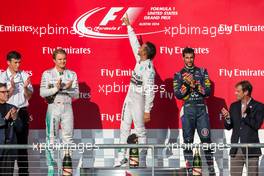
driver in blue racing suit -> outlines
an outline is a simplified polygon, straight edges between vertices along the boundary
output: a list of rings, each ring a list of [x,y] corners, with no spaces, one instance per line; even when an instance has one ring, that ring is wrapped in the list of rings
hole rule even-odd
[[[186,47],[183,51],[183,58],[185,66],[181,71],[175,74],[173,83],[175,96],[179,99],[182,99],[184,102],[180,113],[182,124],[184,144],[193,143],[194,139],[195,127],[202,143],[211,143],[210,130],[210,126],[207,106],[204,101],[204,98],[209,96],[211,89],[211,85],[208,74],[206,69],[202,68],[199,68],[194,65],[194,57],[195,59],[194,49]],[[191,149],[184,149],[184,155],[189,175],[192,175],[193,153]],[[209,175],[215,175],[213,163],[213,155],[211,150],[205,150],[205,155],[209,169]]]

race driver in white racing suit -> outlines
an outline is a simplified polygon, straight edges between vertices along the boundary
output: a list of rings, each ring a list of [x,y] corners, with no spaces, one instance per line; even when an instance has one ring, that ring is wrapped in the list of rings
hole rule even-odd
[[[46,117],[46,144],[53,144],[58,143],[59,129],[59,125],[61,126],[62,134],[62,140],[63,144],[68,144],[73,143],[73,117],[72,102],[72,98],[78,98],[79,94],[79,88],[76,73],[70,70],[66,69],[66,52],[62,49],[58,49],[53,52],[53,60],[55,64],[55,68],[50,69],[45,71],[42,76],[40,87],[40,96],[46,99],[48,106]],[[48,169],[48,176],[53,176],[55,163],[54,158],[54,153],[51,149],[47,149],[46,154]]]
[[[128,92],[123,105],[121,120],[120,133],[120,144],[127,144],[127,139],[130,134],[131,126],[133,120],[135,132],[138,137],[138,144],[146,144],[146,134],[145,123],[150,122],[150,112],[153,106],[154,94],[154,83],[155,73],[152,61],[156,53],[156,49],[154,44],[147,42],[142,45],[141,46],[139,42],[133,29],[130,24],[127,14],[123,19],[124,24],[126,24],[128,31],[129,40],[136,60],[136,64],[132,75]],[[125,149],[121,149],[118,154],[118,160],[114,167],[119,167],[126,164],[128,160],[127,160],[125,156],[126,154]],[[140,167],[146,167],[146,157],[147,149],[140,149],[139,164]]]

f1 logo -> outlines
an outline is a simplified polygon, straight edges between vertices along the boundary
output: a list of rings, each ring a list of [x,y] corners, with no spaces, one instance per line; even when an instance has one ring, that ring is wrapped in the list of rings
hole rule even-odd
[[[102,21],[101,20],[100,26],[106,26],[109,22],[110,21],[115,21],[118,16],[119,15],[114,15],[118,12],[122,11],[124,8],[125,7],[112,7],[108,12]],[[123,15],[118,19],[122,20],[122,19],[125,15],[127,13],[129,17],[131,24],[135,21],[138,16],[143,8],[139,7],[129,7]]]

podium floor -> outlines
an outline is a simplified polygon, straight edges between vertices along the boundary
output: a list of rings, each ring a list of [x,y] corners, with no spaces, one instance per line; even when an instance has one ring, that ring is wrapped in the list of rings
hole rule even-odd
[[[152,176],[152,168],[81,168],[81,176]],[[186,169],[184,168],[177,169],[175,168],[155,168],[154,176],[186,176]]]

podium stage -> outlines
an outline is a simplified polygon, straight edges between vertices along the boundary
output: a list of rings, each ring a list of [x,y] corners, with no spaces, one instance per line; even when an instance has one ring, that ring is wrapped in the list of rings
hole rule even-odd
[[[81,172],[80,176],[152,176],[152,168],[81,168]],[[155,176],[186,176],[186,169],[184,168],[177,169],[175,168],[155,168]]]

